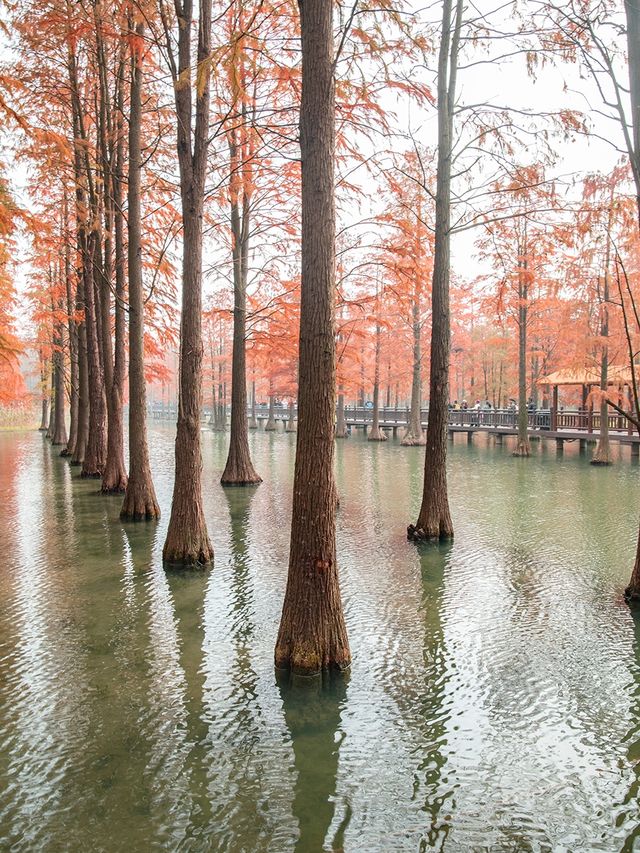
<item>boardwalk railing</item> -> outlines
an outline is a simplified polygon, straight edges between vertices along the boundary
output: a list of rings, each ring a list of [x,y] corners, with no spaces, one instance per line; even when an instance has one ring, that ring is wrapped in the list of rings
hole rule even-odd
[[[561,409],[557,411],[550,409],[541,409],[527,412],[528,430],[557,432],[565,430],[574,432],[595,433],[600,432],[600,412],[586,409]],[[517,430],[518,414],[514,409],[478,409],[455,410],[451,409],[448,417],[449,425],[453,428]],[[407,426],[411,411],[407,408],[383,408],[379,412],[379,426],[395,428]],[[345,418],[347,425],[354,427],[367,426],[373,422],[373,409],[366,407],[345,407]],[[150,404],[148,415],[154,419],[175,421],[177,417],[177,407],[169,405]],[[609,431],[633,433],[632,424],[619,414],[609,414],[608,421]],[[279,421],[288,421],[292,415],[288,406],[275,406],[274,418]],[[269,409],[265,406],[257,406],[256,411],[257,420],[264,421],[269,417]],[[422,408],[421,421],[425,428],[428,420],[428,408]],[[202,410],[202,418],[208,421],[211,413],[209,407]],[[297,419],[297,408],[293,407],[293,417]]]

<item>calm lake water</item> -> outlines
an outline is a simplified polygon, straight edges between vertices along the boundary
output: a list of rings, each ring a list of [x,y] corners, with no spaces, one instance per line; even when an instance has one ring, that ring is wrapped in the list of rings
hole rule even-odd
[[[592,469],[573,447],[557,460],[554,444],[536,446],[534,459],[516,460],[481,436],[472,447],[456,443],[450,457],[450,484],[456,539],[452,546],[416,548],[405,540],[406,524],[415,519],[420,496],[423,449],[368,444],[356,436],[337,445],[337,475],[340,494],[338,553],[353,660],[351,675],[342,682],[291,690],[275,681],[272,658],[286,576],[294,439],[290,434],[251,434],[252,452],[264,483],[254,490],[220,488],[227,437],[203,432],[205,508],[217,559],[213,572],[166,576],[160,564],[171,494],[174,429],[153,427],[150,434],[152,461],[163,518],[159,525],[121,525],[119,500],[96,495],[96,482],[83,482],[38,433],[0,433],[0,849],[15,851],[298,851],[623,851],[640,849],[640,626],[621,599],[633,558],[640,506],[639,470],[624,455],[609,469]]]

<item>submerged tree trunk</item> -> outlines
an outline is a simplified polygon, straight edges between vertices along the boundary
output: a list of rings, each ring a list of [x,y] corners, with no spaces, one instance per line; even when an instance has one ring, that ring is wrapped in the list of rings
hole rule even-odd
[[[61,452],[61,456],[69,457],[73,456],[77,439],[78,427],[79,389],[78,362],[78,331],[75,316],[75,308],[69,242],[67,238],[65,242],[64,259],[64,270],[66,297],[67,332],[69,347],[69,387],[70,421],[68,440],[66,446]],[[65,230],[69,229],[68,214],[68,205],[66,195],[64,201],[63,221]]]
[[[406,431],[401,441],[402,446],[420,446],[426,443],[421,421],[421,400],[422,392],[421,369],[421,334],[420,315],[417,294],[412,301],[413,358],[411,400],[410,416]],[[396,388],[396,409],[398,393]]]
[[[185,0],[184,6],[177,0],[178,28],[178,63],[174,77],[174,90],[177,124],[177,146],[179,166],[183,224],[182,303],[180,335],[179,388],[177,430],[175,449],[175,475],[171,514],[163,551],[163,560],[166,565],[180,567],[205,566],[213,560],[213,550],[207,531],[202,502],[202,461],[200,443],[200,416],[203,349],[201,327],[202,301],[202,233],[209,130],[210,69],[202,64],[210,59],[211,43],[211,0],[199,0],[198,50],[197,65],[203,72],[196,89],[195,130],[192,141],[192,91],[191,33],[192,19],[191,0]]]
[[[636,199],[638,222],[640,227],[640,6],[632,0],[625,0],[624,4],[627,24],[628,63],[631,101],[631,107],[632,143],[628,151],[633,174],[636,192]],[[629,585],[625,591],[625,598],[636,603],[640,600],[640,532],[639,534],[634,567]]]
[[[528,429],[527,382],[527,338],[528,316],[528,273],[527,250],[526,218],[524,224],[525,231],[523,242],[519,249],[518,272],[518,391],[519,398],[518,407],[518,430],[515,449],[512,455],[518,457],[529,457],[531,453]]]
[[[286,424],[285,431],[291,433],[296,431],[295,421],[294,414],[294,401],[292,397],[289,402],[289,408],[288,419]]]
[[[447,451],[449,360],[450,356],[450,309],[449,290],[450,268],[450,222],[452,143],[457,61],[463,10],[462,0],[456,0],[456,10],[452,36],[452,0],[443,0],[442,30],[438,64],[438,140],[435,237],[432,289],[432,334],[431,339],[429,413],[427,433],[422,503],[417,521],[407,529],[408,538],[416,540],[440,540],[453,538],[453,526],[449,510],[446,467]]]
[[[387,441],[387,434],[380,428],[379,421],[380,369],[381,330],[379,322],[376,323],[375,342],[374,377],[373,398],[373,423],[368,437],[368,441]],[[377,309],[378,295],[376,289],[376,311]]]
[[[89,433],[82,467],[81,476],[87,478],[101,478],[106,458],[106,447],[105,394],[103,368],[100,355],[96,292],[94,285],[94,275],[98,268],[96,255],[100,251],[96,245],[97,235],[93,232],[85,242],[87,248],[84,266],[85,279],[84,286],[85,317],[87,344],[87,355],[89,394]]]
[[[49,427],[49,422],[50,418],[49,414],[50,410],[50,401],[48,389],[48,377],[47,364],[41,353],[41,367],[40,371],[41,381],[41,420],[39,428],[39,431],[46,433]]]
[[[302,99],[300,119],[300,140],[302,167],[302,285],[300,323],[298,425],[288,579],[275,652],[275,666],[297,674],[312,675],[328,669],[342,670],[349,666],[351,659],[341,600],[336,557],[335,519],[337,496],[333,470],[336,366],[335,339],[335,212],[334,200],[335,107],[332,12],[334,0],[299,0],[302,38]]]
[[[265,431],[275,431],[277,428],[275,417],[275,398],[273,394],[270,394],[269,399],[269,404],[268,419],[265,425]]]
[[[108,156],[106,138],[104,144],[105,175],[107,190],[105,194],[105,214],[107,231],[114,231],[115,267],[115,330],[113,346],[110,325],[111,295],[111,238],[108,234],[105,240],[105,261],[101,292],[103,319],[102,327],[103,355],[107,409],[107,453],[101,488],[104,494],[124,493],[128,479],[124,459],[123,401],[126,370],[125,337],[125,313],[124,309],[125,283],[124,223],[122,197],[124,158],[124,133],[122,112],[124,108],[124,79],[125,61],[123,53],[119,61],[117,81],[115,131],[116,138],[115,155]],[[108,117],[108,88],[104,81],[105,109]],[[111,121],[107,117],[106,126],[110,130]],[[108,197],[110,188],[112,193],[112,199]]]
[[[256,393],[255,378],[252,382],[252,402],[251,417],[249,421],[248,428],[251,430],[258,429],[258,423],[256,415]]]
[[[249,248],[249,223],[250,219],[249,200],[247,194],[243,193],[242,212],[240,208],[238,186],[238,147],[233,136],[230,145],[230,159],[232,170],[230,181],[234,294],[231,408],[230,440],[227,461],[221,480],[222,485],[254,485],[262,482],[252,463],[248,440],[248,421],[246,383],[246,306]]]
[[[160,517],[160,510],[156,497],[149,462],[146,419],[146,389],[144,373],[144,309],[142,267],[140,191],[141,179],[141,97],[143,73],[140,55],[134,50],[131,62],[130,117],[129,123],[128,232],[129,332],[129,475],[120,516],[122,520],[152,520]],[[136,25],[137,44],[141,43],[144,35],[144,24],[140,22]]]
[[[52,444],[56,446],[66,445],[68,440],[65,419],[65,395],[64,376],[63,323],[57,319],[54,326],[54,350],[53,354],[54,384],[54,406],[52,420]],[[63,305],[61,299],[57,307],[59,315],[63,313]]]
[[[607,401],[608,381],[608,349],[609,323],[608,306],[610,297],[609,276],[611,233],[613,221],[613,190],[612,188],[610,199],[603,278],[603,289],[601,307],[601,316],[600,333],[602,341],[600,385],[601,390],[600,413],[600,427],[598,443],[590,464],[597,465],[608,465],[612,462],[610,449],[608,416],[609,410]]]
[[[335,434],[336,438],[347,438],[349,434],[346,422],[345,413],[345,407],[344,394],[341,388],[338,397],[336,428]]]

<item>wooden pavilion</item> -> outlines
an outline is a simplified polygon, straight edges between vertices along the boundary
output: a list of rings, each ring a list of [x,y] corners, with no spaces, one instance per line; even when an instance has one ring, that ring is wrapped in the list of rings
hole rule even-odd
[[[601,387],[600,366],[596,367],[586,367],[579,369],[564,369],[553,372],[539,379],[537,384],[551,389],[551,429],[555,431],[558,427],[559,395],[559,388],[563,386],[581,387],[582,393],[582,409],[589,433],[593,431],[593,405],[590,394],[594,387]],[[616,365],[610,364],[607,371],[607,380],[608,386],[617,388],[619,398],[626,401],[630,400],[629,390],[634,382],[630,365]],[[640,383],[640,374],[636,370],[636,381]]]

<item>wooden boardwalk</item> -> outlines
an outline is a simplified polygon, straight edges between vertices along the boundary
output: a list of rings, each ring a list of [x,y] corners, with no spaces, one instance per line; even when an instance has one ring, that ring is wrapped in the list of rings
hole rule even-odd
[[[581,447],[598,441],[600,422],[599,413],[591,410],[539,410],[528,414],[528,433],[531,440],[554,440],[559,450],[565,442],[579,441]],[[475,433],[484,433],[494,436],[499,443],[504,436],[517,436],[517,414],[512,410],[469,410],[450,411],[448,431],[451,439],[458,433],[465,433],[470,443]],[[638,457],[640,450],[640,436],[630,428],[625,419],[617,415],[609,415],[609,441],[631,446],[632,457]],[[409,417],[409,409],[381,408],[379,415],[379,426],[395,436],[405,430]],[[362,429],[366,433],[373,423],[373,410],[365,407],[345,407],[345,420],[350,429]],[[176,420],[177,413],[175,407],[156,407],[150,407],[149,415],[154,419]],[[275,406],[274,421],[286,424],[290,418],[290,409],[285,406]],[[259,426],[263,426],[269,418],[268,407],[256,408],[256,416]],[[426,428],[429,410],[423,409],[421,413],[422,426]],[[204,409],[202,419],[209,420],[210,412]],[[297,411],[294,407],[294,420],[297,416]]]

